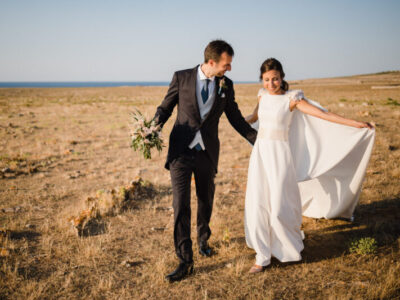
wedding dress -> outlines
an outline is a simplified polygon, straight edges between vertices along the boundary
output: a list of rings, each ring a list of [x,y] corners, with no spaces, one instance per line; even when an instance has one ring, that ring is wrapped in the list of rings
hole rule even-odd
[[[301,260],[303,246],[301,226],[302,214],[309,217],[320,218],[351,217],[358,202],[362,183],[371,153],[376,131],[364,128],[360,129],[330,122],[304,114],[297,110],[290,112],[290,100],[299,100],[305,97],[301,91],[290,91],[282,95],[270,95],[262,88],[259,94],[261,98],[258,111],[258,135],[250,157],[245,206],[245,231],[247,244],[256,251],[256,264],[264,266],[268,265],[272,255],[282,262]],[[307,99],[309,103],[323,109],[317,102]]]

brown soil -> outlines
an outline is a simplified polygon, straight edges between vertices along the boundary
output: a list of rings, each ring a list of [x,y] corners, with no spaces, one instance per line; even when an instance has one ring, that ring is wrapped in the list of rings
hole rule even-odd
[[[195,275],[175,284],[164,283],[164,275],[176,266],[172,239],[173,223],[171,207],[172,197],[168,170],[163,169],[166,152],[154,153],[152,161],[145,161],[130,149],[129,131],[130,113],[135,106],[151,118],[166,92],[166,87],[74,88],[46,89],[0,89],[0,299],[150,299],[311,299],[387,299],[400,297],[400,137],[400,90],[396,88],[376,88],[376,86],[399,86],[400,72],[391,72],[349,77],[295,81],[290,88],[303,89],[307,97],[318,101],[330,110],[348,117],[376,122],[377,137],[360,201],[355,213],[355,221],[302,219],[306,237],[302,263],[283,264],[276,261],[263,273],[251,277],[246,273],[254,261],[254,252],[246,246],[244,239],[243,212],[248,161],[251,148],[234,130],[223,115],[220,125],[221,152],[213,215],[211,223],[212,235],[210,243],[217,253],[211,258],[199,257],[195,243]],[[102,218],[98,233],[80,237],[67,219],[85,209],[86,198],[101,191],[128,185],[138,175],[154,187],[152,193],[137,200],[137,204],[129,209]],[[259,85],[236,85],[236,98],[245,116],[253,110]],[[362,255],[349,252],[350,242],[365,237],[373,237],[378,243],[376,253]],[[169,134],[173,121],[174,115],[163,130],[165,137]],[[195,217],[196,197],[192,196],[192,210]],[[194,217],[192,232],[195,237]]]

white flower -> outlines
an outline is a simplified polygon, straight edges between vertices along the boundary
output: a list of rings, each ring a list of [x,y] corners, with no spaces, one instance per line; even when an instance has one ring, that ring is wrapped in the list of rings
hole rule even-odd
[[[149,128],[144,128],[144,132],[145,136],[147,136],[152,134],[152,130]]]

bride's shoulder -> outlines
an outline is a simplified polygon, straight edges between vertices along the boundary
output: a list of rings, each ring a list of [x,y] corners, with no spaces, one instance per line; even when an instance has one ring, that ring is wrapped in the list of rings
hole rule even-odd
[[[299,101],[304,98],[304,94],[302,90],[298,89],[294,90],[288,90],[286,93],[286,94],[290,100],[297,101]]]

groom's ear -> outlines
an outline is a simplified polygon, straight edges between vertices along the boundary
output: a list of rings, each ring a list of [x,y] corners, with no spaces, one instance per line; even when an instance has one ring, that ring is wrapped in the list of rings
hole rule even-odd
[[[209,59],[207,63],[212,67],[213,67],[217,64],[216,63],[213,59]]]

